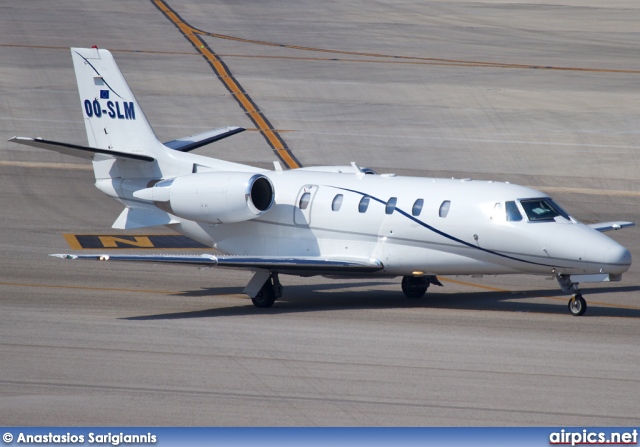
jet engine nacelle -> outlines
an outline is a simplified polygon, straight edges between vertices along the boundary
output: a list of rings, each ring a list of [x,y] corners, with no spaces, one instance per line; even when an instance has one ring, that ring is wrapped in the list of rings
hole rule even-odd
[[[273,184],[267,177],[261,174],[240,172],[206,172],[187,175],[161,181],[151,187],[133,194],[134,196],[153,201],[158,208],[176,216],[191,220],[213,223],[229,223],[245,221],[256,218],[268,211],[273,204],[275,195]]]

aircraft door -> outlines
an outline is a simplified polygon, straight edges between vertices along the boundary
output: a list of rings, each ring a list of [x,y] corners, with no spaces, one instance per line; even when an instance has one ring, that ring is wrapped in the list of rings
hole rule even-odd
[[[318,185],[305,185],[300,191],[297,197],[294,207],[294,224],[300,226],[309,226],[310,224],[311,210],[314,198],[318,189]]]

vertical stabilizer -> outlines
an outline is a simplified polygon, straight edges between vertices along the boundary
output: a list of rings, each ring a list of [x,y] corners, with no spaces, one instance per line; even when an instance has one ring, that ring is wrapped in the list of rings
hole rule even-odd
[[[157,156],[157,152],[162,150],[161,146],[110,52],[104,49],[90,48],[71,48],[72,55],[89,145],[94,148],[107,149],[127,153],[152,156]]]

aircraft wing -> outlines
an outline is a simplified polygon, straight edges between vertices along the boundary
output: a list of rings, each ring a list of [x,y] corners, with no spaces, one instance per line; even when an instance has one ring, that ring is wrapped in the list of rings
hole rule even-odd
[[[588,226],[598,231],[603,232],[614,230],[618,230],[622,228],[628,227],[635,226],[635,223],[631,222],[621,221],[614,222],[608,222],[589,224]]]
[[[74,260],[79,259],[109,261],[127,261],[184,264],[203,266],[255,270],[259,269],[285,273],[318,275],[316,274],[324,274],[372,273],[383,269],[383,263],[376,259],[348,258],[296,257],[233,256],[218,256],[207,254],[196,255],[166,254],[136,255],[119,255],[97,254],[78,255],[68,254],[51,254],[50,256]]]
[[[7,141],[29,146],[53,151],[68,155],[92,160],[96,154],[110,155],[116,157],[149,162],[156,161],[153,157],[140,154],[127,153],[106,149],[93,148],[66,143],[52,141],[39,138],[16,137],[15,136]]]
[[[220,140],[244,131],[247,129],[240,127],[233,127],[229,126],[222,128],[216,129],[178,139],[163,143],[166,146],[174,150],[184,152],[188,152],[200,147]]]

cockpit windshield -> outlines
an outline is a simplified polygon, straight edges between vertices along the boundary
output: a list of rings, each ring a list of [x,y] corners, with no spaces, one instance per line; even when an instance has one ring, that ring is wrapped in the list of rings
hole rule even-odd
[[[569,215],[549,197],[544,198],[526,199],[520,200],[520,203],[530,221],[554,221],[555,217],[561,216],[570,221]]]

